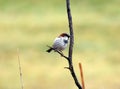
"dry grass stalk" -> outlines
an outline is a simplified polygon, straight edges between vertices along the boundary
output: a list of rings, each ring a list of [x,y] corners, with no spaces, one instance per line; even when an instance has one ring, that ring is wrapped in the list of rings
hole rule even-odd
[[[23,80],[22,72],[20,59],[19,54],[19,48],[17,48],[17,52],[18,60],[19,72],[20,76],[21,88],[22,89],[24,89]]]

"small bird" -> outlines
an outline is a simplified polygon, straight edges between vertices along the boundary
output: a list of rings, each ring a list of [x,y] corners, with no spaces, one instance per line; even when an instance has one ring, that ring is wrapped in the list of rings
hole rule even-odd
[[[63,33],[61,34],[57,37],[56,37],[52,46],[52,48],[50,48],[47,50],[45,51],[49,53],[54,49],[61,52],[66,48],[69,40],[70,35],[67,34],[67,33]]]

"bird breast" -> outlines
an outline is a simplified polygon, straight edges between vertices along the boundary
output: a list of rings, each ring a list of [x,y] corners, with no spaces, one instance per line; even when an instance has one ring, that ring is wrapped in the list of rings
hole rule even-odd
[[[64,50],[67,46],[68,40],[66,39],[63,38],[65,37],[58,37],[60,38],[56,38],[54,42],[53,47],[54,48],[60,51]]]

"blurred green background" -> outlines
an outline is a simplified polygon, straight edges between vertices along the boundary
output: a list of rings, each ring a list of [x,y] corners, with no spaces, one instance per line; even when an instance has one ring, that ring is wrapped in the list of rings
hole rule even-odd
[[[66,11],[66,5],[65,0],[5,0],[0,0],[0,89],[20,89],[20,83],[18,63],[17,55],[17,48],[19,48],[19,55],[20,57],[23,76],[24,85],[24,89],[77,89],[71,76],[69,70],[63,68],[69,65],[66,60],[56,53],[52,52],[51,54],[46,53],[47,45],[52,45],[54,38],[63,32],[69,32],[68,25],[68,21]],[[81,62],[83,66],[85,82],[86,89],[120,89],[120,0],[71,0],[71,7],[73,19],[73,22],[75,38],[73,61],[76,73],[80,82],[80,76],[79,72],[78,63]],[[67,56],[68,47],[64,52]]]

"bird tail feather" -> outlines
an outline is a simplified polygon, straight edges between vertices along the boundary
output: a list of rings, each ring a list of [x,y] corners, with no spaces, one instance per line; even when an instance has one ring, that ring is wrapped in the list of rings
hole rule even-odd
[[[54,49],[51,48],[47,50],[45,51],[49,53]]]

